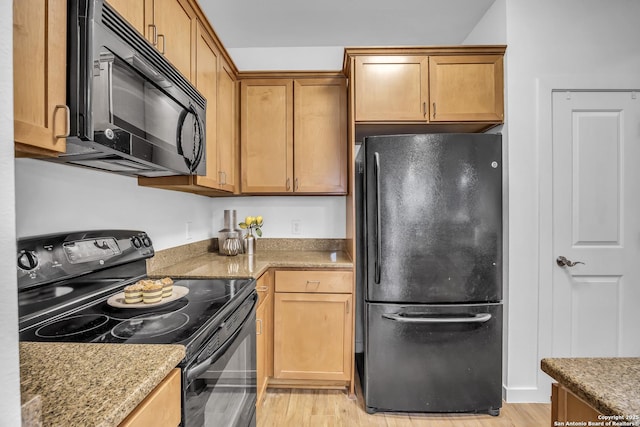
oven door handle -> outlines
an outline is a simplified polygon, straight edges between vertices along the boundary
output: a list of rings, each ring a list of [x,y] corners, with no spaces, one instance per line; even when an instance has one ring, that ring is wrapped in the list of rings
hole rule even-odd
[[[228,350],[242,331],[243,328],[241,327],[217,350],[210,356],[206,359],[200,363],[194,366],[187,369],[186,376],[188,382],[190,382],[204,373],[211,365],[213,361],[217,359],[223,361],[227,362],[232,356],[232,354],[223,354],[221,357],[220,355]]]
[[[228,350],[235,341],[241,332],[245,329],[248,319],[255,319],[255,315],[253,315],[257,301],[257,295],[254,291],[249,297],[250,301],[246,301],[244,305],[250,304],[249,314],[245,318],[241,326],[227,339],[223,345],[203,361],[192,367],[187,368],[186,373],[186,378],[189,383],[206,371],[213,361],[217,359],[227,361],[232,355],[224,355],[220,358],[220,354]]]

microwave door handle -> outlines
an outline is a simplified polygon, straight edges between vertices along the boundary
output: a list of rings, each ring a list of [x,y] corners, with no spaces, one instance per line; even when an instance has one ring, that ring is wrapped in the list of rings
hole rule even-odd
[[[380,156],[378,152],[374,152],[374,171],[375,189],[376,221],[375,258],[375,262],[374,266],[375,270],[374,279],[376,284],[380,284],[381,268],[381,222],[380,215],[381,211],[380,204]]]
[[[402,323],[431,323],[429,324],[437,323],[441,324],[446,323],[448,324],[453,323],[484,323],[490,320],[493,316],[489,313],[482,313],[466,317],[465,316],[459,317],[429,317],[428,315],[424,317],[407,317],[400,314],[382,314],[382,317],[386,319]]]

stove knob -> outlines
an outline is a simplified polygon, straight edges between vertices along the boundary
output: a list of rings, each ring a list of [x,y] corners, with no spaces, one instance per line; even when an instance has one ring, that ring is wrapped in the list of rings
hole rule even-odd
[[[32,251],[22,251],[18,256],[17,263],[18,267],[23,270],[28,271],[35,269],[38,265],[38,259],[36,253]]]
[[[146,235],[142,238],[142,242],[145,247],[150,247],[152,244],[151,239]]]
[[[131,240],[134,247],[138,249],[141,248],[142,244],[142,242],[140,238],[136,236],[134,236]]]

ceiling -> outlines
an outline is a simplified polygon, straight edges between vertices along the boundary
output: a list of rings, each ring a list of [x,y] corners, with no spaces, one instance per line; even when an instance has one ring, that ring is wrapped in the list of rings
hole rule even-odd
[[[321,1],[301,0],[201,0],[199,4],[226,48],[348,46],[454,45],[461,44],[469,33],[495,0],[325,0]]]

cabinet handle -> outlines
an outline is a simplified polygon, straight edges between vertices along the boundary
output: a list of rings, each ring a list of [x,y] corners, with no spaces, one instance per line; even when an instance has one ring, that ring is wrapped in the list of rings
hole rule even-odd
[[[294,185],[294,191],[298,191],[299,186],[298,185],[298,178],[295,178]]]
[[[428,113],[427,110],[426,102],[423,102],[423,115],[426,119]]]
[[[53,116],[55,120],[55,116],[58,109],[64,109],[66,113],[66,129],[64,134],[56,135],[55,136],[56,139],[61,138],[65,138],[69,136],[70,134],[70,115],[71,115],[69,107],[66,105],[56,105],[54,109]]]
[[[256,335],[261,335],[262,333],[262,319],[256,319],[256,323],[259,324],[259,330],[256,331]]]
[[[268,290],[268,287],[266,286],[260,286],[262,287],[258,287],[257,286],[256,291],[260,292],[264,292]]]
[[[318,288],[320,284],[320,280],[307,280],[306,285],[308,288],[311,285],[315,285],[315,289],[317,289]]]
[[[286,191],[289,191],[290,189],[290,178],[287,178],[286,183]]]
[[[150,24],[149,23],[148,28],[152,30],[150,40],[151,38],[151,42],[155,47],[157,44],[157,39],[158,37],[157,32],[157,28],[154,24]]]
[[[350,302],[351,301],[347,300],[346,305],[346,314],[349,314],[350,310]]]
[[[433,117],[435,120],[436,116],[436,104],[437,103],[433,102]]]
[[[223,175],[223,183],[221,184],[225,185],[227,184],[226,179],[226,172],[223,171],[222,173]]]
[[[157,49],[161,51],[159,52],[164,55],[165,53],[165,38],[164,34],[158,34],[157,39],[160,40],[158,39],[162,38],[162,49]]]

